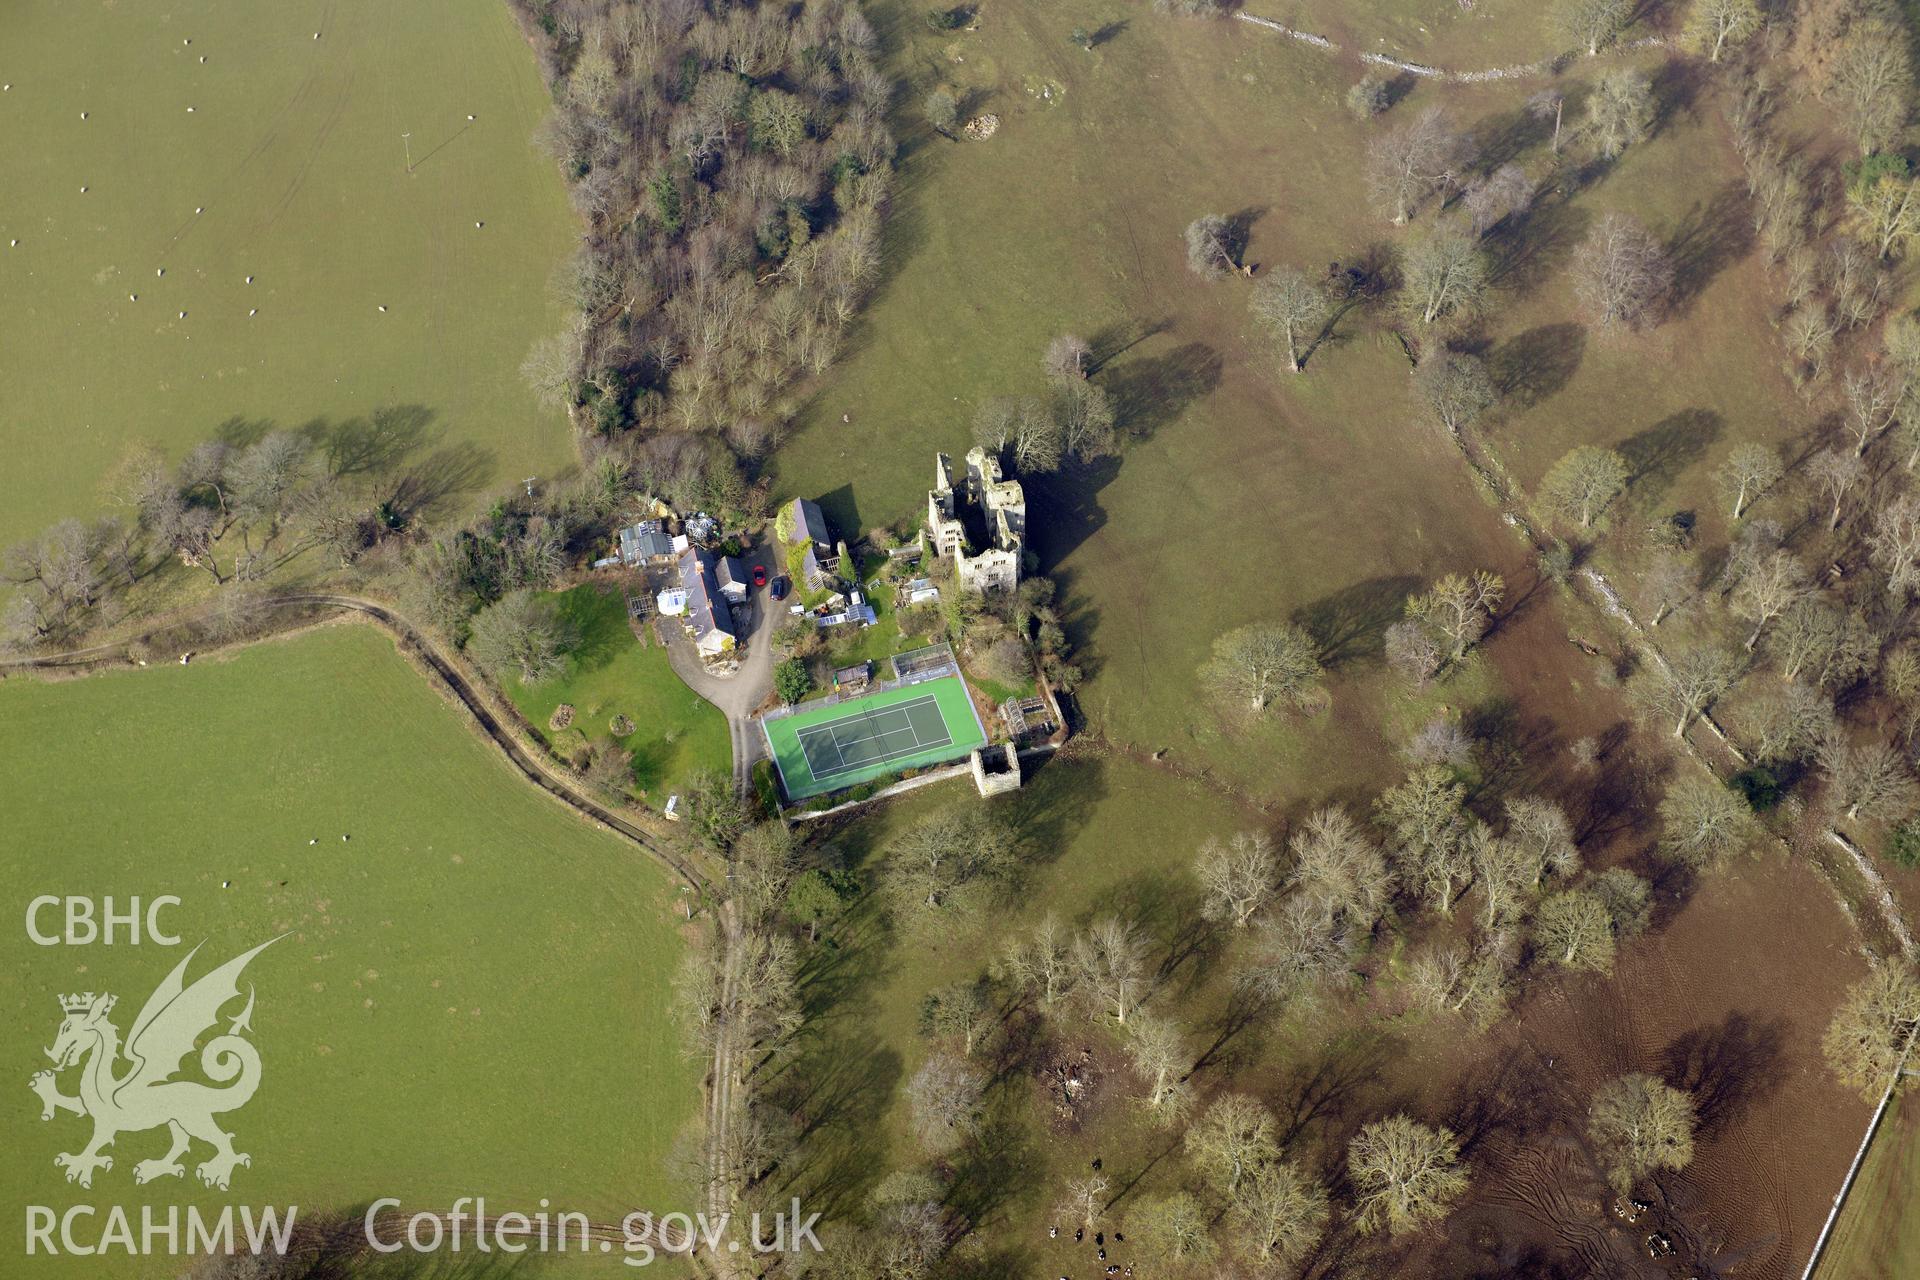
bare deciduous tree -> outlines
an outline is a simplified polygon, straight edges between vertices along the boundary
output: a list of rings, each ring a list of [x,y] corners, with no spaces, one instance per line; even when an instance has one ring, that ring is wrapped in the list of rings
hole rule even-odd
[[[1578,971],[1612,972],[1616,945],[1611,918],[1605,904],[1599,896],[1584,889],[1571,889],[1547,896],[1540,903],[1533,920],[1533,937],[1542,954],[1557,966]]]
[[[1657,555],[1647,567],[1643,577],[1643,592],[1647,603],[1652,609],[1651,626],[1658,627],[1672,613],[1692,599],[1696,589],[1696,570],[1693,564],[1681,554],[1669,552]]]
[[[1217,279],[1237,270],[1237,256],[1233,228],[1226,218],[1216,214],[1205,214],[1188,223],[1184,235],[1188,265],[1193,272],[1204,279]]]
[[[1466,1191],[1470,1179],[1459,1161],[1459,1142],[1450,1130],[1423,1125],[1402,1113],[1365,1125],[1348,1146],[1347,1168],[1357,1194],[1357,1226],[1368,1234],[1384,1229],[1394,1236],[1403,1235],[1443,1218]]]
[[[1056,915],[1048,911],[1029,933],[1009,941],[1003,953],[1000,972],[1018,989],[1036,995],[1049,1009],[1070,992],[1073,979],[1071,936]]]
[[[1385,655],[1390,666],[1415,685],[1423,685],[1439,672],[1445,662],[1445,657],[1432,630],[1419,621],[1410,619],[1393,624],[1388,628],[1384,640]]]
[[[1521,166],[1510,163],[1501,166],[1492,173],[1468,184],[1462,202],[1468,214],[1475,235],[1482,236],[1507,219],[1526,210],[1535,195],[1534,184]]]
[[[1865,620],[1846,608],[1815,598],[1805,598],[1795,603],[1781,617],[1768,643],[1786,681],[1797,681],[1803,674],[1812,677],[1813,684],[1821,688],[1842,689],[1866,672],[1878,648],[1878,640]]]
[[[899,917],[909,920],[937,917],[969,917],[982,909],[1011,869],[1013,853],[1012,833],[992,812],[975,805],[959,805],[936,812],[907,831],[895,842],[882,871],[881,886]]]
[[[1209,1263],[1218,1251],[1209,1229],[1211,1220],[1205,1208],[1195,1196],[1186,1191],[1143,1197],[1130,1210],[1125,1220],[1129,1239],[1158,1274],[1187,1274],[1189,1269]]]
[[[1443,226],[1415,236],[1406,248],[1402,263],[1402,305],[1408,314],[1429,325],[1440,319],[1470,317],[1481,308],[1488,286],[1487,261],[1470,237]]]
[[[1330,917],[1323,907],[1302,894],[1284,899],[1279,908],[1255,927],[1253,942],[1235,976],[1235,986],[1265,1006],[1278,1007],[1312,996],[1320,985],[1345,971],[1354,936],[1373,924],[1371,918],[1349,930],[1345,917]]]
[[[1692,44],[1708,52],[1708,62],[1718,62],[1726,46],[1743,42],[1761,26],[1761,15],[1755,0],[1695,0],[1688,16],[1687,32]]]
[[[1064,451],[1064,439],[1061,424],[1047,403],[1036,397],[993,397],[982,403],[975,416],[973,432],[975,443],[1011,463],[1017,471],[1028,474],[1050,471],[1058,467]]]
[[[1553,127],[1550,143],[1552,153],[1557,156],[1560,148],[1565,98],[1565,94],[1556,88],[1539,92],[1527,100],[1526,109],[1534,118],[1544,121],[1551,118]]]
[[[1838,448],[1823,451],[1807,463],[1808,478],[1829,506],[1828,530],[1837,530],[1842,517],[1846,496],[1861,484],[1866,474],[1866,465],[1858,453]]]
[[[1426,200],[1453,184],[1470,148],[1466,140],[1455,132],[1446,114],[1436,106],[1379,137],[1369,146],[1366,177],[1375,205],[1396,224],[1405,223]]]
[[[934,1052],[909,1082],[907,1092],[916,1134],[926,1151],[937,1155],[951,1150],[979,1130],[982,1119],[981,1106],[987,1082],[986,1074],[963,1058],[948,1052]]]
[[[1623,1197],[1629,1195],[1636,1184],[1657,1170],[1680,1171],[1692,1161],[1696,1112],[1691,1096],[1645,1073],[1631,1073],[1608,1080],[1594,1095],[1589,1111],[1588,1133],[1614,1190]]]
[[[1466,843],[1465,789],[1444,766],[1428,766],[1411,773],[1407,780],[1386,792],[1376,801],[1376,817],[1392,834],[1390,853],[1400,880],[1429,901],[1443,915],[1450,915],[1458,891],[1473,869]]]
[[[1849,190],[1849,208],[1855,225],[1865,234],[1880,258],[1890,258],[1920,234],[1920,183],[1904,173],[1887,172],[1856,182]]]
[[[1743,798],[1728,787],[1694,776],[1671,786],[1658,804],[1662,828],[1661,847],[1678,861],[1693,867],[1703,867],[1730,853],[1748,849],[1756,832],[1751,812]]]
[[[1275,1159],[1260,1165],[1239,1182],[1229,1205],[1229,1219],[1234,1225],[1240,1253],[1255,1266],[1289,1272],[1305,1258],[1324,1233],[1330,1213],[1326,1191],[1286,1162]]]
[[[1259,1100],[1246,1094],[1228,1093],[1217,1096],[1185,1132],[1182,1143],[1190,1161],[1212,1189],[1230,1202],[1244,1179],[1254,1170],[1279,1158],[1280,1150],[1273,1113]]]
[[[1063,334],[1051,340],[1043,356],[1043,369],[1050,382],[1075,382],[1085,380],[1092,372],[1092,350],[1087,341],[1075,335]]]
[[[1146,940],[1134,926],[1116,916],[1104,916],[1094,921],[1087,932],[1076,937],[1072,947],[1076,984],[1118,1023],[1124,1026],[1147,991]]]
[[[1597,55],[1599,49],[1616,39],[1631,19],[1634,11],[1631,0],[1556,0],[1548,13],[1549,28],[1554,36],[1585,49],[1588,56]]]
[[[1826,780],[1828,804],[1849,821],[1896,822],[1911,814],[1920,800],[1920,789],[1901,754],[1883,742],[1854,743],[1841,732],[1834,732],[1821,745],[1816,756]]]
[[[1224,841],[1210,838],[1201,846],[1195,869],[1203,890],[1202,909],[1207,918],[1227,921],[1233,928],[1243,928],[1272,901],[1278,887],[1279,866],[1272,840],[1261,832],[1241,832]]]
[[[1905,372],[1895,365],[1884,362],[1848,372],[1843,379],[1843,389],[1847,407],[1845,422],[1848,434],[1854,439],[1856,455],[1863,455],[1874,440],[1894,425],[1902,409],[1908,402],[1912,389]]]
[[[1300,627],[1286,623],[1254,623],[1228,632],[1215,641],[1213,657],[1200,669],[1201,680],[1223,703],[1261,713],[1278,701],[1302,709],[1319,701],[1321,668],[1316,642]]]
[[[1650,674],[1641,690],[1653,708],[1672,717],[1675,723],[1674,737],[1683,736],[1694,718],[1730,689],[1744,669],[1743,663],[1734,655],[1712,646],[1699,646],[1678,652],[1664,667]]]
[[[1610,213],[1602,217],[1584,243],[1577,270],[1576,291],[1583,304],[1603,328],[1619,325],[1637,329],[1654,319],[1672,287],[1672,265],[1664,248],[1639,222],[1624,214]]]
[[[1549,874],[1565,881],[1577,874],[1581,865],[1581,857],[1573,836],[1572,826],[1564,810],[1557,802],[1541,797],[1528,796],[1507,799],[1504,806],[1507,839],[1524,852],[1529,886],[1539,886]]]
[[[1760,444],[1749,442],[1735,445],[1715,473],[1715,478],[1720,487],[1731,499],[1732,517],[1737,520],[1745,513],[1747,506],[1779,481],[1785,471],[1777,451]]]
[[[477,663],[499,680],[511,676],[526,684],[535,684],[555,676],[561,670],[572,639],[552,604],[523,589],[511,592],[475,616],[467,649]]]
[[[1854,23],[1834,63],[1832,86],[1848,116],[1856,144],[1864,155],[1885,149],[1909,119],[1914,74],[1907,46],[1907,32],[1896,15]]]
[[[1445,715],[1436,715],[1422,726],[1401,750],[1400,754],[1412,765],[1440,764],[1459,769],[1471,763],[1473,752],[1473,740],[1459,722]]]
[[[1289,841],[1298,893],[1315,906],[1329,924],[1345,917],[1368,926],[1378,919],[1391,896],[1394,882],[1382,851],[1364,830],[1339,806],[1328,806],[1310,814]]]
[[[1644,74],[1629,66],[1609,72],[1601,77],[1588,100],[1587,126],[1600,153],[1610,159],[1618,157],[1630,146],[1646,137],[1654,121],[1654,104],[1651,84]]]
[[[1736,584],[1729,601],[1729,607],[1735,615],[1753,623],[1754,627],[1745,642],[1746,651],[1752,652],[1768,624],[1808,593],[1811,587],[1805,566],[1791,552],[1780,550],[1759,559],[1747,567]]]
[[[1815,686],[1797,683],[1764,682],[1739,704],[1739,722],[1743,739],[1759,762],[1774,764],[1801,761],[1813,755],[1833,730],[1835,722],[1831,699]],[[1784,623],[1774,639],[1776,644],[1792,630]]]
[[[1444,637],[1450,647],[1447,656],[1449,661],[1459,661],[1486,631],[1504,595],[1504,580],[1498,575],[1480,569],[1468,575],[1450,574],[1436,581],[1427,593],[1408,599],[1407,610],[1409,617],[1430,624]]]
[[[1842,1081],[1859,1089],[1866,1100],[1875,1101],[1907,1061],[1920,1029],[1920,988],[1910,967],[1901,961],[1887,961],[1850,989],[1823,1036],[1822,1046],[1829,1065]]]
[[[1628,475],[1628,466],[1619,453],[1588,444],[1574,448],[1560,459],[1544,478],[1541,491],[1543,500],[1560,516],[1577,521],[1583,529],[1590,529],[1595,521],[1624,489]]]
[[[1899,495],[1878,511],[1868,539],[1874,562],[1886,577],[1889,592],[1897,597],[1905,597],[1920,591],[1920,494],[1910,492]]]
[[[1285,348],[1288,372],[1298,373],[1313,348],[1309,341],[1325,323],[1329,312],[1329,301],[1324,290],[1296,268],[1282,267],[1272,271],[1256,284],[1249,298],[1250,309]]]
[[[1436,424],[1456,435],[1495,403],[1497,394],[1484,360],[1475,355],[1436,348],[1424,355],[1413,374],[1415,390]]]
[[[1191,1090],[1184,1078],[1190,1062],[1179,1027],[1169,1018],[1142,1014],[1135,1017],[1126,1045],[1126,1051],[1135,1070],[1146,1083],[1146,1092],[1142,1098],[1150,1113],[1165,1125],[1178,1119],[1191,1103]]]

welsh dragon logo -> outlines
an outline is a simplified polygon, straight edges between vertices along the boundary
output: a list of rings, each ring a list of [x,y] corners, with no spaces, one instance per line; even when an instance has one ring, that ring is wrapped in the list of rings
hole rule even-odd
[[[62,1111],[92,1118],[94,1135],[82,1150],[54,1157],[69,1181],[90,1188],[95,1170],[112,1170],[114,1160],[103,1152],[122,1133],[167,1126],[172,1144],[164,1155],[134,1164],[135,1183],[185,1175],[181,1160],[196,1139],[213,1147],[213,1155],[196,1167],[197,1176],[206,1186],[227,1189],[235,1167],[252,1164],[249,1156],[234,1149],[231,1135],[214,1118],[242,1107],[254,1094],[262,1077],[259,1051],[243,1036],[250,1031],[255,996],[249,984],[245,1008],[199,1050],[200,1071],[217,1086],[175,1077],[203,1034],[218,1027],[221,1009],[240,996],[238,979],[249,962],[276,939],[270,939],[186,985],[185,973],[199,946],[180,962],[146,1001],[122,1044],[118,1028],[110,1019],[117,997],[89,992],[60,997],[64,1016],[53,1046],[45,1051],[55,1066],[32,1075],[30,1086],[43,1102],[42,1121]],[[56,1075],[78,1065],[81,1069],[77,1097],[60,1093]]]

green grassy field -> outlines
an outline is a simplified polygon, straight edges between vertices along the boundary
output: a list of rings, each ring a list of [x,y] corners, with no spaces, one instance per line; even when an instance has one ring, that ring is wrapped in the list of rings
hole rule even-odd
[[[581,639],[560,676],[530,688],[511,678],[505,683],[508,694],[538,735],[552,745],[559,737],[548,725],[555,708],[564,702],[577,709],[572,729],[591,742],[612,738],[633,753],[635,784],[659,806],[669,790],[683,790],[696,773],[706,770],[725,774],[731,767],[730,741],[724,715],[686,686],[670,668],[666,649],[649,636],[649,644],[637,641],[628,625],[623,598],[615,588],[585,585],[556,596],[562,615]],[[634,731],[622,738],[611,733],[612,718],[624,714],[634,723]]]
[[[1920,1183],[1920,1111],[1908,1096],[1892,1103],[1827,1246],[1815,1280],[1894,1280],[1920,1273],[1920,1217],[1914,1213],[1916,1185]]]
[[[987,741],[964,684],[958,677],[950,676],[761,721],[789,799],[801,800],[914,768],[957,759]],[[872,750],[881,753],[870,764],[847,767],[818,778],[802,738],[825,733],[824,726],[852,719],[854,726],[839,730],[840,744],[862,752]],[[949,741],[919,750],[869,746],[867,734],[904,734],[909,714],[919,742],[935,735],[922,721],[933,719],[921,705],[930,698]],[[916,703],[912,712],[896,710],[877,731],[865,729],[863,718]]]
[[[601,1216],[681,1201],[688,1193],[668,1170],[671,1143],[693,1113],[698,1080],[670,1021],[665,983],[681,952],[668,879],[625,842],[592,829],[522,782],[372,629],[344,626],[243,651],[229,661],[103,675],[56,686],[15,679],[0,685],[0,750],[8,800],[4,875],[15,923],[0,943],[0,1002],[16,1096],[0,1113],[0,1198],[13,1207],[0,1234],[7,1275],[96,1276],[99,1264],[61,1258],[23,1270],[22,1204],[283,1204],[317,1212],[396,1195],[413,1208],[444,1209],[459,1195],[486,1193],[498,1211],[547,1199]],[[167,920],[189,945],[206,942],[193,974],[284,932],[247,970],[259,993],[252,1023],[265,1068],[259,1095],[224,1120],[253,1159],[224,1194],[172,1179],[134,1187],[132,1163],[160,1152],[163,1133],[126,1134],[113,1149],[116,1165],[87,1192],[63,1182],[52,1157],[83,1142],[82,1121],[64,1114],[43,1125],[25,1083],[60,1024],[59,994],[88,990],[116,992],[121,1031],[186,948],[137,947],[39,948],[18,924],[28,898],[41,894],[182,899]],[[113,1275],[173,1275],[177,1267],[114,1264]]]
[[[547,107],[535,65],[504,5],[437,0],[395,6],[368,0],[306,0],[251,6],[196,0],[156,8],[30,0],[9,7],[0,76],[0,164],[11,194],[0,211],[0,342],[10,370],[0,390],[0,439],[9,457],[8,501],[0,512],[0,544],[65,515],[94,513],[103,476],[134,441],[178,452],[219,432],[243,439],[269,423],[326,434],[382,405],[421,405],[432,417],[414,458],[435,485],[461,494],[562,468],[571,458],[564,419],[537,406],[516,372],[532,340],[559,324],[546,281],[568,250],[574,226],[560,182],[528,140]]]

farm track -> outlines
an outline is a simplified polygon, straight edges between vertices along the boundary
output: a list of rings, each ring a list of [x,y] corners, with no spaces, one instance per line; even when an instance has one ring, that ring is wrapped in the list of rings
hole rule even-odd
[[[1362,63],[1387,68],[1420,78],[1449,83],[1473,84],[1550,76],[1578,56],[1574,54],[1564,54],[1554,58],[1473,71],[1463,71],[1415,62],[1376,52],[1358,51],[1357,56]],[[1287,26],[1275,20],[1240,12],[1233,15],[1237,20],[1274,32],[1332,55],[1347,52],[1342,45],[1324,36]],[[1658,36],[1650,36],[1608,49],[1606,53],[1633,52],[1648,48],[1668,47],[1670,41]]]
[[[274,605],[316,605],[351,612],[387,631],[405,651],[416,654],[471,716],[480,729],[525,779],[602,827],[622,837],[699,893],[714,897],[713,884],[689,863],[658,845],[645,831],[575,788],[570,780],[521,744],[490,699],[428,636],[392,608],[369,599],[334,593],[298,593],[272,597]],[[707,1087],[707,1128],[705,1151],[710,1222],[727,1210],[724,1182],[717,1174],[726,1148],[733,1107],[732,1092],[738,1054],[730,1019],[722,1017],[716,1039]],[[0,659],[0,670],[81,671],[125,666],[131,639],[57,654]],[[730,1008],[737,988],[738,923],[731,903],[722,901],[719,910],[723,941],[722,1009]],[[732,1274],[722,1253],[709,1265],[690,1252],[687,1256],[702,1273]]]

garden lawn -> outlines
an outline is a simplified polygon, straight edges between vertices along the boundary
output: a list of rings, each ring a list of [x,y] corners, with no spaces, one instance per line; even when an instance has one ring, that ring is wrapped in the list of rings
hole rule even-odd
[[[344,625],[242,651],[228,660],[104,674],[65,684],[0,682],[0,755],[8,827],[0,873],[16,923],[0,939],[0,1011],[17,1096],[0,1113],[0,1201],[10,1207],[0,1237],[9,1277],[173,1276],[179,1262],[25,1258],[22,1205],[139,1205],[297,1204],[308,1215],[396,1195],[410,1208],[447,1209],[457,1196],[486,1194],[493,1212],[535,1208],[541,1197],[603,1218],[643,1207],[684,1207],[694,1198],[667,1170],[674,1135],[693,1118],[698,1081],[669,1016],[668,980],[683,951],[674,923],[675,885],[631,845],[591,826],[525,783],[372,628]],[[60,1022],[59,994],[110,990],[121,1031],[189,946],[204,943],[191,976],[278,936],[245,972],[258,997],[250,1024],[265,1067],[258,1095],[222,1120],[252,1161],[221,1194],[188,1177],[134,1186],[132,1164],[165,1150],[164,1132],[123,1133],[90,1191],[65,1183],[52,1158],[83,1144],[84,1122],[65,1114],[43,1125],[25,1086]],[[182,899],[164,918],[184,946],[48,948],[31,944],[19,924],[24,904],[39,894]]]
[[[172,457],[215,435],[243,441],[272,425],[331,439],[381,405],[418,405],[426,425],[386,483],[437,496],[456,514],[482,490],[568,467],[573,457],[563,415],[539,407],[516,372],[534,339],[560,326],[547,281],[570,250],[575,227],[559,177],[529,141],[549,107],[536,66],[506,6],[445,0],[296,0],[250,5],[194,0],[155,6],[20,1],[8,6],[0,67],[0,163],[9,191],[0,209],[0,339],[8,374],[0,383],[0,444],[9,459],[0,546],[65,516],[95,514],[106,474],[134,443],[156,444]]]
[[[644,644],[628,625],[623,595],[611,586],[587,584],[553,596],[563,617],[579,638],[560,676],[530,687],[510,678],[506,691],[536,734],[563,755],[586,742],[613,739],[632,753],[635,784],[650,797],[685,788],[695,774],[705,770],[726,774],[731,768],[730,738],[723,713],[692,691],[671,669],[666,649],[649,633]],[[576,708],[573,723],[564,733],[549,728],[553,712],[562,702]],[[635,725],[631,734],[615,736],[610,725],[621,714]]]

